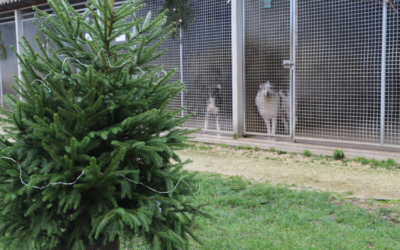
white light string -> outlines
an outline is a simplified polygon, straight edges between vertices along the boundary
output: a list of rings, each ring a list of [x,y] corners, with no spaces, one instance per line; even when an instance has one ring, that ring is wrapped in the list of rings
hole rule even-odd
[[[44,80],[48,77],[48,76],[52,74],[51,72],[45,76],[42,80],[38,79],[37,79],[30,83],[32,84],[37,81],[43,83],[44,86],[50,91],[51,91],[49,87],[47,86],[45,82],[41,81]]]
[[[71,59],[76,61],[80,64],[85,67],[89,67],[88,65],[84,64],[78,60],[74,58],[70,57],[66,57],[63,62],[62,67],[62,72],[64,72],[64,65],[67,59]],[[108,64],[111,68],[117,68],[125,66],[130,60],[128,60],[124,61],[121,65],[117,66],[115,66],[111,65],[111,63],[108,56],[107,58]],[[103,48],[101,48],[98,53],[96,57],[93,59],[96,60],[98,58],[102,50],[107,51]],[[138,67],[137,67],[143,74],[144,72],[144,71]]]
[[[192,194],[196,194],[200,192],[201,187],[201,183],[199,183],[199,188],[197,192],[196,192]]]
[[[154,192],[158,193],[159,194],[166,194],[171,193],[175,190],[182,179],[186,177],[186,176],[180,178],[179,180],[173,189],[174,190],[163,192],[158,191],[146,185],[145,185],[142,183],[134,181],[122,175],[118,175],[118,174],[115,176],[120,176],[129,181],[130,182],[134,183],[138,185],[142,185],[151,190]]]
[[[45,186],[39,187],[27,184],[23,181],[22,176],[22,169],[20,165],[17,161],[12,158],[2,156],[1,158],[9,159],[18,164],[20,172],[20,178],[21,182],[23,185],[32,187],[37,189],[41,189],[41,190],[51,185],[74,185],[84,173],[84,171],[82,171],[81,175],[79,175],[75,181],[71,183],[55,182],[57,183],[50,183]]]
[[[36,79],[30,83],[32,84],[36,82],[40,82],[50,91],[51,91],[49,87],[47,86],[45,82],[41,81],[43,80],[45,80],[48,76],[52,74],[52,72],[50,72],[41,80],[40,79]],[[62,67],[62,73],[64,73],[64,65],[67,59],[72,59],[76,61],[80,64],[84,66],[85,67],[89,67],[89,66],[84,64],[78,60],[74,58],[68,57],[66,57],[63,62]],[[122,65],[118,66],[113,66],[111,65],[109,59],[108,61],[111,68],[112,67],[121,67],[125,65],[130,60],[126,60]],[[159,79],[161,77],[160,74],[161,73],[165,74],[164,75],[168,74],[163,70],[158,74]],[[142,73],[145,73],[140,67],[136,66]],[[102,49],[103,51],[104,49],[103,47],[98,54],[95,59],[98,57]],[[57,74],[57,73],[55,74],[60,75],[62,74]],[[65,75],[64,75],[62,76],[67,76]],[[69,78],[68,75],[67,77]],[[106,58],[108,59],[108,57]]]
[[[74,182],[68,183],[60,182],[50,183],[44,186],[40,187],[30,185],[24,182],[22,178],[22,169],[19,163],[15,160],[13,158],[1,156],[0,158],[8,159],[14,162],[18,165],[20,172],[20,179],[22,184],[26,186],[29,186],[34,188],[43,190],[51,185],[74,185],[79,179],[81,177],[84,175],[84,169],[82,172],[77,178]],[[177,187],[182,179],[186,177],[186,176],[180,178],[179,180],[173,189],[174,190],[163,192],[158,191],[142,183],[136,182],[122,175],[117,174],[116,176],[120,176],[129,181],[138,185],[142,185],[151,190],[159,194],[165,194],[172,193]],[[200,189],[200,184],[199,186],[199,191]]]

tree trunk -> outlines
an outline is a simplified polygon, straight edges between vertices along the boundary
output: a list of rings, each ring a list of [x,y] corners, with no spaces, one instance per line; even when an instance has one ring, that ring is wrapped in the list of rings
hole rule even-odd
[[[118,236],[113,242],[109,242],[105,245],[103,245],[103,241],[95,242],[94,244],[86,245],[86,250],[119,250],[120,248],[120,241]],[[67,250],[67,248],[63,246],[59,246],[58,245],[57,250]]]

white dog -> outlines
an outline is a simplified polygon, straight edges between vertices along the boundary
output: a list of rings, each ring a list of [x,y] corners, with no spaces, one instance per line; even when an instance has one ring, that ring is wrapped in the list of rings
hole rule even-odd
[[[260,114],[264,120],[267,127],[268,134],[275,134],[276,130],[280,100],[279,95],[274,91],[274,87],[268,82],[261,85],[256,98],[255,103],[257,107]],[[271,128],[271,122],[272,124],[272,131]]]
[[[289,92],[285,90],[281,90],[278,92],[282,102],[281,104],[280,111],[280,117],[284,125],[284,128],[285,134],[289,134],[290,133],[289,129],[290,119],[290,99]]]

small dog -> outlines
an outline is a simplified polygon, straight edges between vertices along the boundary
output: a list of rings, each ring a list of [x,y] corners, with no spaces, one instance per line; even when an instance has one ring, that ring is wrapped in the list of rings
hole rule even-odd
[[[264,120],[267,127],[267,133],[274,135],[276,131],[280,99],[279,95],[275,92],[274,87],[269,83],[271,82],[267,82],[261,85],[256,98],[255,103],[257,107],[260,114]],[[272,130],[271,127],[271,122],[272,124]]]
[[[208,129],[208,122],[210,114],[214,114],[216,117],[216,126],[218,131],[220,130],[219,121],[219,115],[220,109],[219,105],[221,90],[222,89],[220,84],[215,84],[217,85],[208,86],[207,89],[207,94],[208,94],[206,110],[205,118],[205,122],[204,129]]]
[[[281,90],[278,92],[281,99],[280,115],[280,119],[281,119],[284,126],[284,130],[285,134],[289,134],[290,132],[290,127],[289,129],[290,123],[290,96],[288,91],[286,90]]]

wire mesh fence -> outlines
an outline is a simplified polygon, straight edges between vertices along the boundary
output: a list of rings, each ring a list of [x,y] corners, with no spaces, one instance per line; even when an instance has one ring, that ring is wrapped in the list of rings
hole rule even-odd
[[[385,144],[392,145],[400,145],[400,59],[400,18],[399,14],[395,12],[391,5],[389,6],[387,12],[387,33],[386,64],[386,78],[385,111]],[[395,9],[399,11],[400,9],[400,1],[392,1]]]
[[[188,91],[184,93],[183,98],[185,109],[184,114],[196,113],[185,125],[189,127],[223,131],[232,131],[232,63],[231,40],[231,5],[222,0],[211,0],[207,1],[195,0],[192,6],[196,20],[188,26],[182,35],[183,59],[183,80]]]
[[[14,79],[14,75],[18,75],[18,67],[17,58],[13,52],[10,48],[11,45],[16,47],[15,22],[8,22],[6,23],[1,23],[0,26],[2,40],[4,41],[5,51],[7,58],[5,59],[0,59],[0,81],[1,87],[0,85],[1,97],[1,106],[7,109],[7,106],[3,99],[5,94],[11,94],[15,95],[14,90],[10,87],[15,84]]]
[[[245,93],[246,99],[245,120],[246,134],[256,133],[282,135],[289,135],[290,99],[290,71],[282,67],[283,60],[290,60],[290,0],[273,1],[272,8],[263,8],[263,1],[253,0],[245,1]],[[270,83],[271,87],[264,87],[266,82]],[[269,126],[272,131],[267,131]]]
[[[341,0],[324,2],[305,0],[298,0],[298,5],[296,73],[296,108],[297,120],[296,133],[298,137],[369,143],[380,143],[381,90],[382,28],[382,6],[374,1],[369,2]]]

